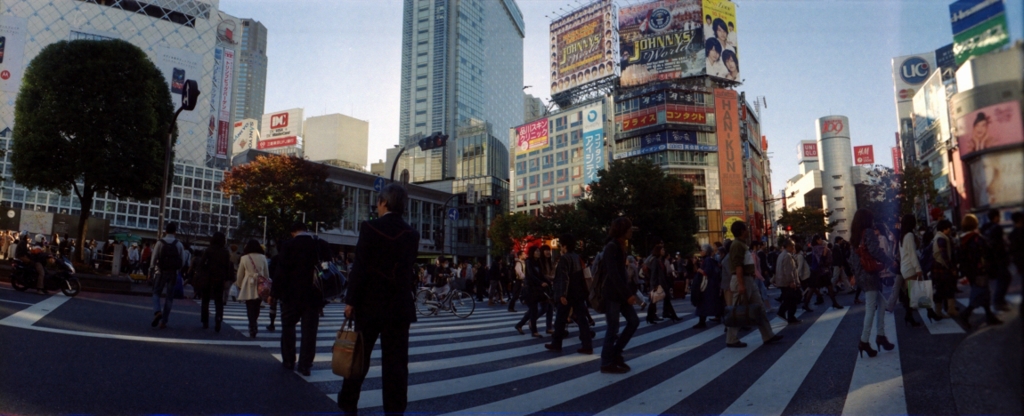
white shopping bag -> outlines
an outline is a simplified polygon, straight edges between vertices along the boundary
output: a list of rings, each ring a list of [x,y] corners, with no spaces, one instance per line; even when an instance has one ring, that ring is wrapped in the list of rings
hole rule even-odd
[[[933,308],[933,291],[932,282],[928,280],[907,280],[910,305],[911,308]]]

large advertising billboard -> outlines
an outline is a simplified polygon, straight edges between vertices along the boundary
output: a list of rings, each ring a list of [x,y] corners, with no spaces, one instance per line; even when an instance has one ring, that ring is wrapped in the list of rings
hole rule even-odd
[[[982,108],[956,120],[958,136],[958,141],[961,159],[967,159],[982,151],[992,150],[1024,142],[1024,126],[1022,126],[1021,109],[1019,101],[1009,101]]]
[[[583,108],[582,112],[583,116],[583,181],[585,185],[598,181],[597,172],[604,168],[604,134],[603,127],[604,123],[603,108],[603,102],[598,102]]]
[[[625,87],[637,86],[656,81],[677,79],[705,75],[704,40],[701,7],[701,0],[659,0],[621,8],[619,12],[620,60],[621,71],[620,84]]]
[[[203,75],[202,70],[202,57],[198,54],[186,50],[162,47],[156,47],[157,56],[156,63],[166,79],[169,86],[173,102],[177,105],[180,101],[180,97],[185,81],[189,79],[196,80],[202,90],[204,86],[201,80]],[[178,119],[197,123],[201,120],[199,111],[182,111]]]
[[[958,66],[971,57],[987,53],[1003,46],[1009,43],[1009,34],[1003,0],[959,0],[949,5],[953,37],[953,50]]]
[[[801,141],[798,147],[798,160],[802,161],[807,160],[818,160],[818,149],[816,141]]]
[[[728,224],[745,218],[743,162],[742,157],[742,148],[738,122],[738,97],[736,91],[724,89],[715,89],[716,115],[719,158],[719,173],[723,221]]]
[[[298,137],[302,136],[303,116],[303,108],[297,108],[279,112],[266,114],[263,115],[261,134],[257,147],[260,150],[292,146],[298,145]]]
[[[854,146],[853,149],[855,164],[858,165],[873,165],[874,163],[873,146],[869,145],[863,146]]]
[[[0,91],[11,93],[11,98],[19,90],[22,76],[25,67],[24,58],[24,49],[27,30],[27,19],[10,16],[0,16]]]
[[[609,0],[600,0],[551,23],[550,27],[551,49],[551,95],[604,78],[619,75],[619,69],[616,61],[619,55],[618,20],[617,7]]]
[[[1020,180],[1024,175],[1024,158],[1019,151],[1011,150],[987,155],[970,164],[971,180],[971,188],[974,199],[974,205],[981,207],[987,206],[991,207],[1017,204],[1024,199],[1024,189],[1021,185]]]
[[[511,132],[511,141],[516,147],[519,153],[525,153],[546,148],[550,144],[548,132],[549,128],[548,118],[542,118],[530,123],[513,128]]]
[[[923,54],[910,55],[893,58],[892,62],[894,86],[897,103],[903,102],[912,101],[917,89],[927,80],[936,66],[935,59],[935,52]]]
[[[706,152],[718,152],[718,146],[712,145],[699,144],[697,138],[698,132],[694,131],[676,130],[667,130],[643,135],[639,136],[640,140],[640,147],[627,151],[615,153],[614,158],[615,160],[668,150],[672,150]]]
[[[255,147],[259,137],[259,133],[257,127],[257,120],[253,119],[243,119],[234,123],[232,143],[232,154],[239,154],[247,150]]]
[[[706,74],[712,76],[738,82],[743,78],[740,79],[737,37],[736,14],[736,5],[728,0],[702,0],[703,25]]]
[[[226,159],[227,157],[231,131],[229,130],[231,114],[231,103],[233,84],[234,58],[235,51],[230,48],[224,48],[224,57],[222,65],[222,70],[219,99],[217,137],[215,153],[216,158]]]

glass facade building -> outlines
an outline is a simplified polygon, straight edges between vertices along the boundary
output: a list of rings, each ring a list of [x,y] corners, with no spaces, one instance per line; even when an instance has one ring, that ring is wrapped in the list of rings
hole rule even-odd
[[[267,28],[260,22],[250,19],[241,19],[242,25],[242,33],[238,52],[237,79],[234,88],[234,101],[233,116],[234,120],[253,119],[257,120],[257,131],[260,126],[264,112],[267,68],[267,57],[266,53],[267,41]]]

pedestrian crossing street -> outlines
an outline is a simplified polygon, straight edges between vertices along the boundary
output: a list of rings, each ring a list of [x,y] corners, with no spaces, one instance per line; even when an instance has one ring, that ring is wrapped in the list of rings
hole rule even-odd
[[[652,326],[644,321],[646,313],[640,312],[641,325],[623,354],[632,371],[623,375],[600,374],[599,359],[605,328],[604,316],[595,314],[594,355],[578,355],[578,332],[573,325],[560,353],[553,353],[542,348],[551,336],[538,339],[519,334],[513,328],[526,308],[516,313],[478,303],[477,311],[466,320],[452,316],[420,317],[410,330],[408,411],[451,414],[566,412],[611,415],[638,414],[849,414],[856,415],[946,413],[954,404],[948,390],[938,395],[934,390],[937,379],[948,385],[948,369],[913,356],[923,349],[947,355],[966,334],[952,319],[931,323],[921,314],[926,326],[911,329],[903,324],[902,310],[886,314],[885,336],[897,347],[871,358],[856,355],[864,314],[862,306],[835,310],[822,305],[798,317],[804,322],[791,326],[771,312],[773,330],[785,337],[779,345],[762,346],[758,330],[740,333],[748,348],[725,348],[723,327],[710,321],[707,330],[694,329],[694,310],[688,299],[673,302],[683,322],[663,321]],[[332,303],[326,307],[317,332],[317,353],[310,377],[301,377],[334,401],[343,380],[331,372],[330,365],[334,336],[343,321],[343,304]],[[382,407],[380,353],[378,342],[360,400],[360,408],[378,412]],[[280,320],[277,332],[267,332],[268,308],[261,310],[260,330],[255,343],[280,360]],[[224,323],[248,335],[244,304],[228,303]],[[914,386],[918,380],[929,380],[927,390]],[[852,303],[852,296],[839,297],[844,306]],[[537,322],[541,331],[545,330],[543,317]],[[903,348],[904,342],[914,346],[912,351]]]

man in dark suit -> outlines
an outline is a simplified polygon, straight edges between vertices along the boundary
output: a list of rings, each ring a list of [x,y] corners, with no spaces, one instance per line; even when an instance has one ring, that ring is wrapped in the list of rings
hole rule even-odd
[[[295,368],[296,360],[296,325],[301,319],[302,329],[301,347],[297,369],[302,375],[309,376],[316,350],[316,338],[319,321],[319,313],[324,304],[322,295],[313,285],[316,263],[323,259],[330,259],[329,245],[324,241],[314,238],[303,223],[296,222],[289,229],[292,239],[284,244],[281,250],[279,276],[273,280],[271,291],[274,299],[280,300],[282,311],[281,315],[282,326],[281,347],[283,367],[290,370]]]
[[[389,184],[381,190],[377,202],[379,218],[362,224],[355,253],[356,257],[345,300],[345,315],[355,320],[356,330],[362,333],[365,366],[357,376],[345,379],[338,394],[338,406],[345,413],[356,414],[361,387],[369,368],[373,348],[379,336],[381,340],[382,389],[383,409],[386,414],[402,414],[407,404],[409,333],[410,323],[417,321],[413,294],[416,284],[414,265],[418,252],[419,234],[402,219],[408,198],[405,190],[397,184]]]

